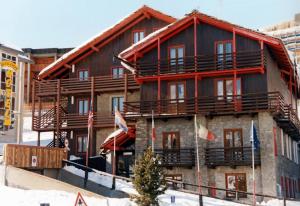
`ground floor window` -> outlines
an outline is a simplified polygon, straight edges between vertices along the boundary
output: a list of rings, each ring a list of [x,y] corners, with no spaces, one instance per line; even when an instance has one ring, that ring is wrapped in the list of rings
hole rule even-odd
[[[77,153],[85,153],[87,150],[87,138],[88,140],[87,134],[83,134],[85,135],[78,135],[77,138]]]
[[[243,191],[245,192],[247,191],[247,187],[246,174],[244,173],[226,173],[225,176],[226,185],[226,189],[233,190]],[[236,193],[228,191],[227,193],[226,191],[226,196],[231,198],[235,198],[236,197]],[[247,195],[243,193],[238,193],[238,197],[247,197]]]

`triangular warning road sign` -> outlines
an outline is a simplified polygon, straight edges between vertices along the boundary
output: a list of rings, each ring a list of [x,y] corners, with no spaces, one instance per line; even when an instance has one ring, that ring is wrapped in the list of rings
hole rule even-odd
[[[74,206],[88,206],[84,200],[81,194],[80,193],[79,191],[78,193],[75,204]]]

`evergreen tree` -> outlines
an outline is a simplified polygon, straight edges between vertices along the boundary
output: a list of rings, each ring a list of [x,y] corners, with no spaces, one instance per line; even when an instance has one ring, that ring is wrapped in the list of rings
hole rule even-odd
[[[164,179],[164,173],[163,169],[159,164],[160,160],[158,156],[155,157],[150,146],[138,160],[134,168],[134,175],[133,184],[139,195],[133,197],[136,203],[140,206],[159,206],[157,197],[163,193],[167,189],[165,180]]]

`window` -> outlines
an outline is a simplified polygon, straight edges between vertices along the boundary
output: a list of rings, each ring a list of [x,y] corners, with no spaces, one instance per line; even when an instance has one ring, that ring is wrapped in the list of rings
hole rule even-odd
[[[226,185],[226,189],[243,191],[245,192],[247,191],[246,178],[246,174],[244,173],[226,173],[225,176]],[[228,197],[235,198],[236,196],[235,192],[228,192],[230,191],[226,192],[226,196]],[[247,197],[247,195],[243,193],[238,193],[238,197]]]
[[[137,43],[138,42],[144,38],[145,36],[145,31],[144,30],[140,30],[138,31],[133,31],[133,44]]]
[[[179,132],[164,132],[163,135],[163,149],[179,149],[180,147],[180,137]]]
[[[218,97],[218,100],[221,100],[225,99],[229,102],[230,102],[234,99],[232,97],[234,93],[233,88],[234,80],[230,78],[231,79],[217,79],[216,82],[216,93]],[[236,83],[236,93],[237,95],[241,95],[241,79],[239,78],[237,78]]]
[[[3,62],[5,60],[11,61],[15,63],[16,63],[16,57],[9,54],[3,53],[2,54],[2,58]]]
[[[88,138],[86,134],[84,135],[78,135],[77,138],[77,153],[85,153],[87,150],[87,140]]]
[[[222,69],[223,69],[227,68],[232,67],[232,41],[230,40],[226,41],[220,41],[216,42],[216,48],[217,68]]]
[[[169,83],[169,98],[171,101],[171,103],[176,103],[176,100],[178,100],[178,102],[182,103],[184,102],[185,94],[185,82],[171,82],[173,83]]]
[[[169,48],[169,63],[171,70],[175,70],[175,72],[181,71],[183,70],[184,60],[184,47],[182,46],[173,46]]]
[[[84,115],[88,113],[89,107],[89,100],[87,99],[79,99],[78,102],[78,111],[79,115]]]
[[[80,70],[78,74],[79,78],[79,80],[87,80],[89,76],[89,74],[88,70]]]
[[[120,67],[116,67],[112,68],[112,75],[113,79],[123,78],[124,72],[124,68]]]
[[[124,97],[112,97],[112,107],[111,109],[113,110],[111,110],[114,115],[115,109],[116,109],[121,112],[123,112],[123,109]]]
[[[225,159],[230,161],[233,160],[242,160],[243,158],[243,142],[242,129],[224,129],[224,157]]]

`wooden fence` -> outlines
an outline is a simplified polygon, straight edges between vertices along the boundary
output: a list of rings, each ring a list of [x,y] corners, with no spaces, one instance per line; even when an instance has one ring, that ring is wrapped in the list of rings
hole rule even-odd
[[[67,153],[65,149],[59,148],[40,147],[36,146],[24,145],[10,144],[6,144],[4,147],[4,157],[3,159],[5,164],[20,168],[33,169],[57,169],[63,167],[62,160],[67,158]]]

